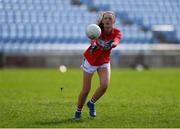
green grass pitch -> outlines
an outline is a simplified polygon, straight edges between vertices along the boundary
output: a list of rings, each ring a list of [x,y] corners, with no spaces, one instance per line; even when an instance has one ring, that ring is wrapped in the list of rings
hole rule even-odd
[[[72,127],[98,128],[103,127],[109,128],[116,127],[120,128],[129,127],[143,128],[148,127],[156,128],[157,127],[167,127],[176,128],[180,127],[180,69],[154,69],[140,72],[129,69],[112,69],[111,82],[105,95],[96,103],[97,117],[94,119],[89,118],[88,114],[88,110],[86,106],[83,108],[82,120],[78,122],[71,119],[73,118],[76,107],[77,98],[82,86],[82,71],[79,69],[70,69],[65,73],[59,72],[58,69],[4,69],[0,70],[0,128],[7,127],[5,128],[14,127],[31,128],[35,127],[52,128],[56,127],[60,128],[67,127],[67,128]],[[93,78],[92,88],[88,98],[89,99],[98,85],[99,84],[97,74],[95,74]]]

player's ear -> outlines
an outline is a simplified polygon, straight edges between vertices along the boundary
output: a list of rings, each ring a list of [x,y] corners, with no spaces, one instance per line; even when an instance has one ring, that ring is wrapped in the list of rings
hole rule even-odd
[[[116,21],[116,18],[115,13],[111,11],[111,13],[113,16],[113,25]]]
[[[115,15],[113,18],[113,24],[115,24],[116,20]]]

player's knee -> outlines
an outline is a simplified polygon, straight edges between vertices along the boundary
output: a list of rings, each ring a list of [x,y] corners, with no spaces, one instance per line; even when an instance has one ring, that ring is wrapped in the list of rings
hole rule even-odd
[[[102,87],[107,87],[109,83],[107,80],[103,80],[105,81],[101,81],[100,84]]]
[[[88,95],[88,94],[90,90],[88,89],[84,89],[84,91],[83,89],[81,93],[84,95]]]
[[[101,89],[101,90],[106,91],[108,87],[108,82],[105,82],[101,83],[101,87],[100,85]]]

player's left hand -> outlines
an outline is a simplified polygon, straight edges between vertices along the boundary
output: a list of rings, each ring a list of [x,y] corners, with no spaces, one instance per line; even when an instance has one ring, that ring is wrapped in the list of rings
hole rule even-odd
[[[108,50],[112,48],[113,44],[113,41],[108,41],[110,42],[107,42],[103,48],[104,50]]]

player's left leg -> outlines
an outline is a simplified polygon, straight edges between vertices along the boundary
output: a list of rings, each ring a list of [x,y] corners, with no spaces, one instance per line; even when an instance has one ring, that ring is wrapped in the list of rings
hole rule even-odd
[[[89,109],[90,116],[94,117],[96,116],[95,103],[102,95],[103,97],[103,95],[106,91],[109,83],[110,81],[110,67],[105,67],[107,68],[99,68],[98,70],[98,74],[100,81],[100,85],[95,92],[92,98],[87,104],[87,105]]]

